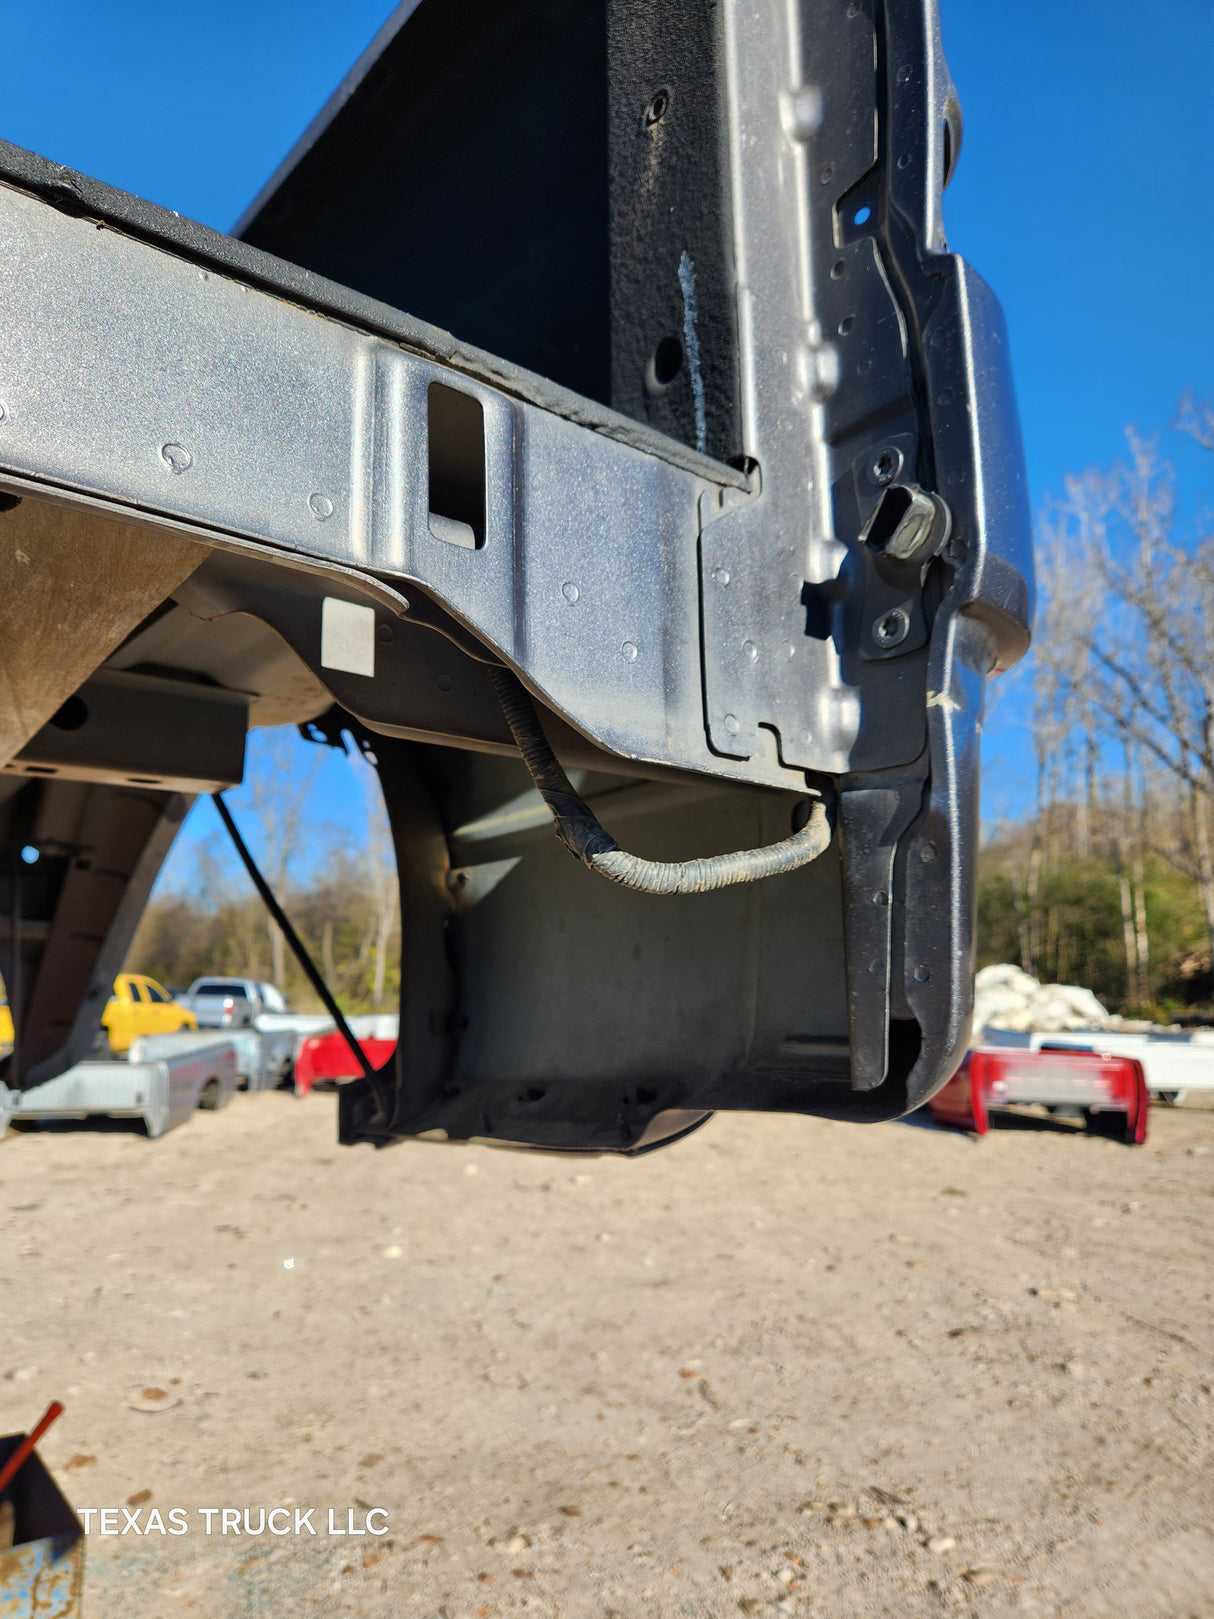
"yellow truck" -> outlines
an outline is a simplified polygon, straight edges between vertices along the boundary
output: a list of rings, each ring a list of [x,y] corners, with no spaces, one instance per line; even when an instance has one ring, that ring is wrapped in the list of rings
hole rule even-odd
[[[101,1021],[114,1054],[126,1054],[136,1036],[198,1029],[195,1015],[178,1004],[160,984],[145,975],[120,974],[115,981],[113,993]]]

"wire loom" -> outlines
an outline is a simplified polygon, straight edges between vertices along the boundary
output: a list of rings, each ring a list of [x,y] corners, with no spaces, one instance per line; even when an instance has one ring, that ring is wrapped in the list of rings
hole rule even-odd
[[[501,667],[493,667],[490,673],[507,722],[534,783],[553,816],[556,835],[576,858],[609,880],[636,891],[656,895],[682,895],[708,892],[797,870],[820,856],[830,846],[834,817],[822,801],[813,802],[806,825],[787,838],[766,847],[682,862],[649,861],[621,850],[571,784],[548,743],[533,702],[515,674]]]

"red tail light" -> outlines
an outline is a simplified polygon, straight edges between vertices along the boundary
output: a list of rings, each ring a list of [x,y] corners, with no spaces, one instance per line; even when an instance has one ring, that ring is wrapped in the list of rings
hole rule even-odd
[[[1124,1139],[1136,1145],[1145,1141],[1149,1101],[1142,1065],[1135,1059],[1075,1051],[1047,1050],[1037,1052],[979,1048],[970,1052],[956,1074],[928,1104],[936,1121],[951,1124],[984,1134],[988,1129],[987,1108],[1028,1103],[1080,1107],[1090,1116],[1106,1114],[1124,1119]]]

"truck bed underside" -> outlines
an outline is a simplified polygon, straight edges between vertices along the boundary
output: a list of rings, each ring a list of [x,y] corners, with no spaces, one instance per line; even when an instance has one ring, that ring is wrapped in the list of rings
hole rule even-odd
[[[344,1140],[440,1134],[573,1150],[638,1151],[677,1137],[719,1107],[888,1118],[920,1103],[951,1075],[969,1034],[978,739],[984,678],[1026,648],[1032,583],[1020,452],[1001,317],[983,282],[945,247],[940,207],[960,128],[930,0],[565,5],[429,0],[404,7],[231,239],[11,148],[0,149],[0,897],[0,961],[18,1032],[5,1083],[32,1087],[84,1056],[160,863],[194,796],[240,782],[247,727],[290,723],[363,750],[378,768],[397,852],[402,920],[400,1040],[379,1101],[365,1080],[342,1089]],[[519,677],[573,786],[622,846],[647,859],[677,861],[780,843],[823,801],[836,829],[828,852],[796,872],[711,893],[656,897],[607,882],[557,843],[494,686],[501,668]],[[564,60],[571,121],[565,144],[539,133],[534,98]],[[435,143],[426,108],[461,94],[470,113],[458,132]]]

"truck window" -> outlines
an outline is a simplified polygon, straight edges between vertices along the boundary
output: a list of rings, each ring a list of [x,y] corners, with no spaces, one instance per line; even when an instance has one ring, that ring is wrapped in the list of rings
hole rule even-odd
[[[212,996],[239,999],[248,999],[247,992],[243,985],[219,983],[211,981],[198,985],[193,993],[199,996]]]

